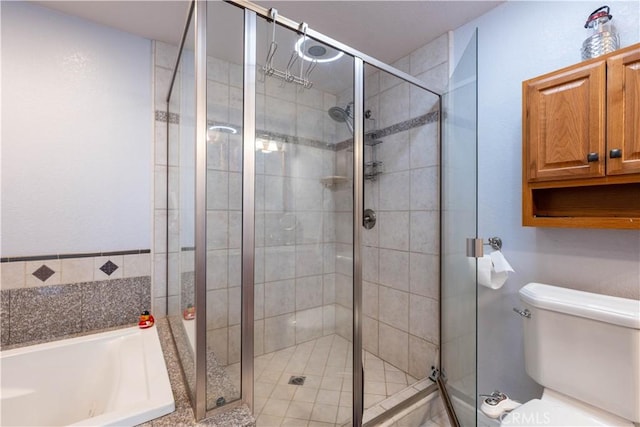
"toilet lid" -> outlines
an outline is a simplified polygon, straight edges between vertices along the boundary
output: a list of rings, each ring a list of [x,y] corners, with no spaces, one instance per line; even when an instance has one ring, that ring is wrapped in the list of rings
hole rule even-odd
[[[578,426],[582,427],[593,426],[606,426],[607,424],[571,407],[554,402],[543,401],[538,399],[534,399],[524,404],[503,417],[501,423],[501,427],[518,426]]]

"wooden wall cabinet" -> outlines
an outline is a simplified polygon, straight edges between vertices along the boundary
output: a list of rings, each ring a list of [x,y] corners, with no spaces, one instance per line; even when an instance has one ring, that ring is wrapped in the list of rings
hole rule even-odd
[[[640,43],[601,57],[590,60],[523,82],[523,225],[530,226],[640,229]]]

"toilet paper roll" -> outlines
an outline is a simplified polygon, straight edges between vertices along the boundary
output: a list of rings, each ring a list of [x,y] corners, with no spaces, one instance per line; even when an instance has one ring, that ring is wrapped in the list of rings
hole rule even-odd
[[[505,272],[515,272],[511,266],[500,251],[495,251],[489,254],[492,263],[494,271],[498,273]]]
[[[501,252],[495,251],[478,259],[478,283],[481,285],[491,289],[498,289],[502,287],[508,278],[508,273],[514,271],[510,264],[505,259]]]

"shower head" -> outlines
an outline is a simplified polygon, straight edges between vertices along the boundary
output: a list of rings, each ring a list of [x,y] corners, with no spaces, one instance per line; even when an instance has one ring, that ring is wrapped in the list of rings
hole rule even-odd
[[[353,118],[351,114],[351,107],[352,103],[349,103],[344,109],[340,107],[336,106],[329,108],[328,113],[329,115],[334,121],[342,123],[342,122],[346,123],[352,135],[353,133],[353,125],[352,120]]]
[[[349,117],[349,116],[348,112],[344,109],[340,107],[336,106],[329,108],[328,112],[329,116],[335,121],[338,122],[345,122]]]
[[[349,102],[344,109],[340,107],[336,106],[329,108],[328,113],[330,117],[334,120],[338,122],[347,122],[350,118],[352,121],[353,117],[351,110],[353,102]]]

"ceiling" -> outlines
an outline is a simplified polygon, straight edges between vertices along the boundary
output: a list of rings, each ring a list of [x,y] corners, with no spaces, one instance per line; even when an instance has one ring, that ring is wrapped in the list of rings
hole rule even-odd
[[[266,8],[275,7],[281,15],[298,22],[306,22],[312,28],[387,63],[392,63],[445,32],[456,28],[499,5],[502,1],[330,1],[299,0],[295,1],[261,1],[255,2]],[[114,0],[100,1],[34,1],[38,4],[147,38],[178,45],[182,34],[189,6],[188,0],[170,1],[118,1]]]
[[[302,0],[298,1],[255,1],[265,8],[276,8],[279,14],[298,22],[306,22],[312,28],[362,52],[388,63],[392,63],[448,31],[455,29],[499,5],[503,1],[459,1],[455,0],[441,1],[426,0],[418,1],[361,1],[323,1]]]

